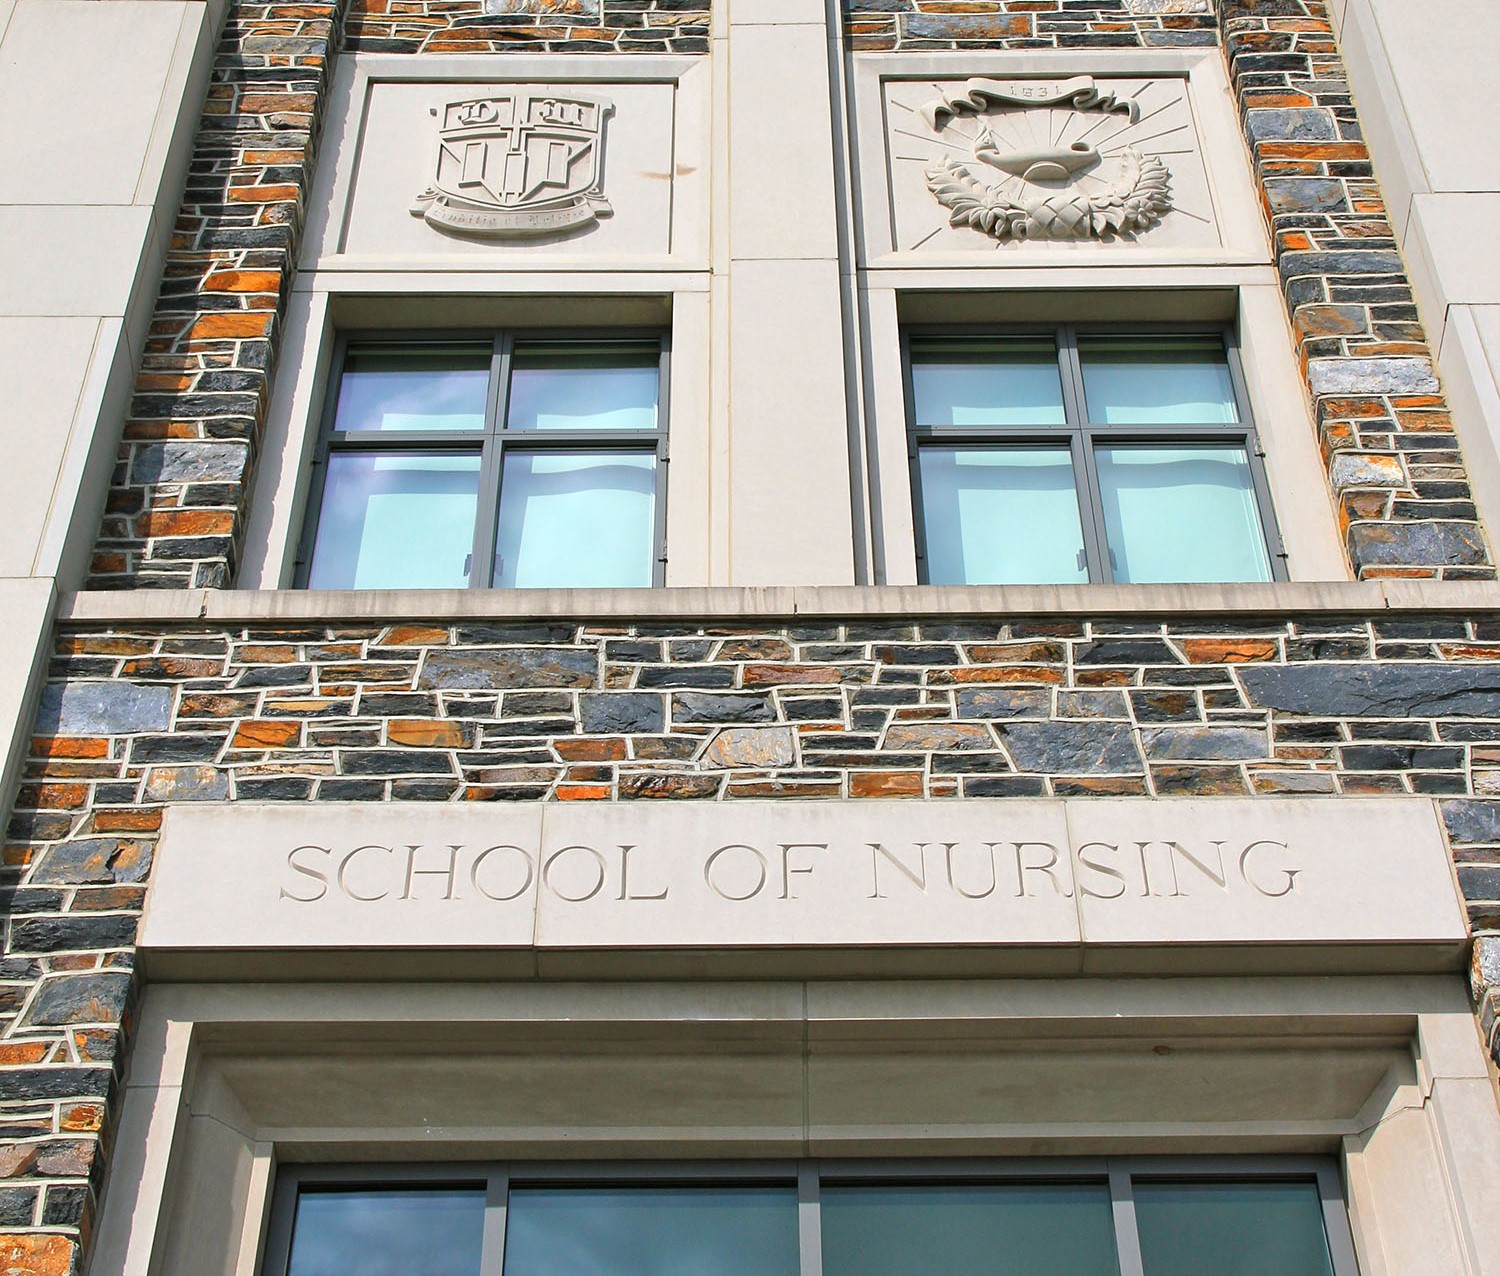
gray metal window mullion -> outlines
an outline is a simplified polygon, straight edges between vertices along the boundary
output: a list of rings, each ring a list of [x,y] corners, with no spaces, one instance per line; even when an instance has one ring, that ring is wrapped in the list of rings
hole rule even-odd
[[[1063,324],[1057,331],[1059,367],[1064,399],[1065,418],[1069,427],[1075,475],[1075,485],[1090,583],[1113,581],[1114,569],[1103,512],[1102,498],[1088,425],[1088,413],[1075,327]]]
[[[668,554],[667,523],[667,493],[670,465],[670,403],[671,335],[669,331],[661,335],[659,351],[657,401],[657,435],[656,446],[657,470],[655,478],[654,537],[652,572],[652,585],[659,588],[665,585]]]
[[[1128,1161],[1112,1158],[1107,1162],[1108,1168],[1110,1202],[1114,1225],[1116,1250],[1121,1276],[1144,1276],[1144,1266],[1136,1217],[1130,1166]]]
[[[321,513],[339,391],[347,354],[348,338],[340,333],[334,343],[330,373],[327,379],[329,390],[325,395],[314,452],[310,467],[311,476],[302,517],[302,527],[293,567],[293,584],[295,588],[306,588],[310,579],[311,564]]]
[[[287,1276],[289,1268],[291,1245],[295,1221],[296,1205],[300,1184],[298,1175],[289,1167],[281,1167],[276,1174],[269,1224],[265,1241],[264,1258],[260,1268],[261,1276]]]
[[[797,1183],[798,1199],[799,1276],[822,1276],[821,1215],[821,1177],[818,1162],[805,1160],[798,1163]]]
[[[1286,566],[1288,555],[1274,507],[1270,499],[1270,487],[1264,463],[1264,455],[1244,373],[1237,337],[1232,328],[1226,327],[1222,332],[1231,385],[1246,433],[1246,450],[1251,471],[1253,492],[1271,565],[1273,579],[1283,580],[1288,578]]]
[[[509,375],[514,336],[508,330],[496,334],[492,348],[489,385],[487,393],[484,438],[469,578],[469,587],[488,588],[493,584],[495,544],[497,532],[500,478],[502,471],[501,442],[509,392]]]
[[[486,1182],[486,1197],[482,1239],[480,1276],[503,1276],[509,1187],[508,1167],[502,1166],[492,1171]]]
[[[1348,1217],[1348,1210],[1337,1169],[1332,1164],[1318,1164],[1315,1173],[1322,1209],[1325,1234],[1335,1276],[1358,1276],[1359,1268]]]

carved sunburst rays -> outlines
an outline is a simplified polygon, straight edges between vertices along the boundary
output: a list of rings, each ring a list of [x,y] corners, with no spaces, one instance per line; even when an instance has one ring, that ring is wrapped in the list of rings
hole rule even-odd
[[[940,130],[931,130],[921,115],[920,106],[934,95],[941,97],[952,91],[953,85],[913,82],[893,87],[887,105],[893,157],[919,185],[927,171],[947,163],[958,164],[1004,199],[1022,203],[1038,189],[1025,179],[975,160],[975,146],[990,134],[1001,151],[1065,148],[1079,143],[1097,149],[1101,164],[1073,176],[1071,187],[1083,195],[1107,195],[1113,190],[1123,152],[1132,147],[1146,158],[1196,154],[1195,134],[1189,105],[1179,80],[1108,80],[1108,88],[1118,100],[1132,99],[1139,108],[1134,122],[1121,113],[1065,105],[1029,107],[996,104],[978,115],[967,111],[950,118]],[[908,234],[898,248],[908,251],[920,248],[950,228],[945,223]],[[1174,190],[1173,213],[1211,226],[1211,208],[1195,208]],[[1009,241],[994,240],[996,249]]]

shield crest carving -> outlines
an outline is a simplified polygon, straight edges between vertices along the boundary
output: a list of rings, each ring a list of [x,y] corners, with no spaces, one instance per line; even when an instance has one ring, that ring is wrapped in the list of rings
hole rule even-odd
[[[588,226],[613,212],[599,185],[605,123],[614,106],[609,101],[535,91],[517,90],[448,104],[441,111],[436,173],[431,185],[415,199],[410,211],[440,231],[461,236],[500,240],[554,234]]]

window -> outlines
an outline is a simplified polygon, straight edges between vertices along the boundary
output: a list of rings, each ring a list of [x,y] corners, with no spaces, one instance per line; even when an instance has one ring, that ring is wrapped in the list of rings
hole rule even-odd
[[[600,1165],[523,1164],[367,1169],[292,1166],[281,1171],[263,1276],[402,1276],[418,1270],[433,1276],[795,1276],[903,1276],[935,1272],[947,1276],[1195,1276],[1209,1265],[1217,1276],[1354,1276],[1356,1267],[1336,1171],[1330,1162],[1268,1158],[1237,1160],[1142,1158],[1072,1162],[819,1163]]]
[[[500,587],[627,587],[660,584],[664,558],[665,344],[660,337],[503,334],[478,337],[345,338],[335,355],[339,374],[319,442],[309,517],[298,560],[298,584],[329,589]]]
[[[1284,574],[1255,433],[1232,343],[1223,331],[1128,331],[1067,325],[1043,332],[912,332],[907,335],[907,404],[920,579],[933,584],[1141,583],[1266,581]]]

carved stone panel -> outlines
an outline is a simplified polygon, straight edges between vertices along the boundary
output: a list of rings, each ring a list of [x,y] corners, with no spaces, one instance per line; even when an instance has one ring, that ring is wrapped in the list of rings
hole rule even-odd
[[[896,251],[956,253],[1002,251],[1026,255],[1042,243],[1088,251],[1130,252],[1137,247],[1215,248],[1221,245],[1186,79],[1077,76],[1039,78],[972,77],[964,80],[886,80],[884,100],[894,237]]]
[[[675,150],[674,87],[665,83],[637,82],[573,84],[387,80],[371,80],[361,126],[339,138],[339,166],[350,168],[346,200],[323,236],[322,255],[410,260],[436,256],[473,258],[477,266],[533,255],[664,256],[672,252]]]

